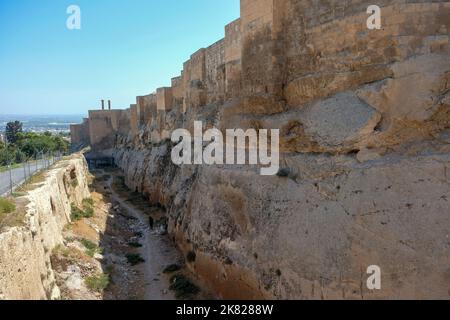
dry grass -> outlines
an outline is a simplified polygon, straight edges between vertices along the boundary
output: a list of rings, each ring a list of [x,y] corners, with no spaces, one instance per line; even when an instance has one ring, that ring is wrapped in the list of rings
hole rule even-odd
[[[85,238],[83,238],[78,241],[86,248],[85,254],[86,253],[88,256],[93,257],[94,257],[96,253],[101,254],[103,253],[103,249],[101,248],[95,243]]]
[[[98,235],[96,231],[89,225],[85,222],[85,221],[81,220],[71,224],[71,230],[75,235],[93,240],[98,240]]]
[[[9,199],[5,198],[0,198],[0,226],[2,225],[2,221],[4,221],[7,217],[8,216],[16,210],[16,206],[14,202]]]
[[[25,193],[33,190],[40,187],[44,183],[46,178],[45,175],[45,171],[42,171],[34,175],[29,179],[21,186],[17,188],[17,192],[21,193]]]
[[[59,245],[53,249],[51,256],[51,260],[52,268],[59,272],[66,271],[70,265],[78,265],[83,264],[92,263],[92,258],[85,253],[76,248],[70,247],[66,247],[62,245]]]
[[[16,207],[14,202],[12,200],[5,198],[0,198],[0,214],[8,214],[14,211],[15,211]]]
[[[7,227],[19,227],[24,225],[24,220],[26,213],[26,208],[27,203],[26,199],[22,199],[18,200],[11,198],[0,198],[0,231]]]

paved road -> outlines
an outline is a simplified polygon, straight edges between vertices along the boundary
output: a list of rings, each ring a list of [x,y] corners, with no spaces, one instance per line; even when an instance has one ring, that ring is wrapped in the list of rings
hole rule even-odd
[[[10,192],[10,171],[0,172],[0,195],[4,195]],[[22,167],[13,169],[11,170],[11,174],[13,183],[13,187],[15,188],[20,185],[25,181],[25,172],[23,166]],[[37,167],[35,162],[30,164],[30,166],[26,165],[26,173],[28,178],[30,174],[34,174],[38,170],[44,169],[46,164],[45,160],[39,160]]]

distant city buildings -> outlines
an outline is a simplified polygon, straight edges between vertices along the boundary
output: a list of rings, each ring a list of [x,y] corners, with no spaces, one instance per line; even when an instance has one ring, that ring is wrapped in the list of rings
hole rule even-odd
[[[70,132],[70,124],[75,123],[79,123],[83,119],[83,115],[42,115],[44,116],[26,115],[19,116],[13,115],[0,115],[0,133],[5,134],[6,126],[8,122],[19,121],[23,123],[23,132],[27,132],[42,133],[49,132],[53,134],[58,134],[62,133],[67,134]]]

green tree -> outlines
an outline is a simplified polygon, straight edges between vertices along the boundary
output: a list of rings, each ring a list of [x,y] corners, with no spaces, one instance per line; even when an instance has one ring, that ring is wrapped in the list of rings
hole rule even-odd
[[[7,147],[9,148],[4,148],[0,149],[0,166],[5,166],[14,162],[15,156],[15,149],[11,147]]]
[[[19,135],[23,130],[23,124],[19,121],[15,121],[13,122],[8,122],[6,126],[6,136],[8,143],[14,144],[17,142]]]
[[[48,133],[41,134],[33,133],[21,133],[18,140],[17,145],[22,152],[26,154],[27,157],[31,157],[35,156],[37,152],[41,152],[45,153],[52,152],[66,152],[68,149],[68,141],[60,136],[58,135],[52,135]]]
[[[66,140],[61,136],[55,136],[54,138],[55,146],[55,150],[52,151],[58,151],[64,153],[68,151],[69,149],[69,144],[67,140]]]
[[[15,163],[22,163],[26,161],[27,157],[25,153],[18,149],[15,150],[14,159]]]

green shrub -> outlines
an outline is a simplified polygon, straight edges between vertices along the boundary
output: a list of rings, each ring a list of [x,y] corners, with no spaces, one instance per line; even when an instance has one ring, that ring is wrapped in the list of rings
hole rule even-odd
[[[85,217],[87,218],[90,218],[94,216],[94,202],[92,198],[85,198],[84,200],[83,198],[82,205],[85,213]]]
[[[16,163],[21,164],[23,162],[25,162],[27,157],[26,157],[25,153],[19,150],[16,150],[14,155],[14,159]]]
[[[135,248],[141,248],[143,245],[138,242],[130,242],[129,241],[128,246]]]
[[[99,247],[93,242],[87,239],[81,239],[80,242],[87,250],[86,249],[86,254],[90,256],[91,257],[95,257],[93,256],[97,253],[99,253],[101,254],[103,250]]]
[[[110,278],[109,274],[97,274],[99,275],[92,276],[85,279],[85,283],[88,288],[93,291],[98,292],[102,292],[108,287],[110,282]]]
[[[77,221],[82,219],[84,215],[84,212],[78,208],[75,204],[72,204],[71,207],[71,217],[72,221]]]
[[[2,221],[7,218],[9,214],[15,211],[16,211],[16,207],[14,203],[8,199],[0,197],[0,229],[1,227]]]
[[[86,208],[85,207],[84,213],[84,217],[86,218],[90,218],[94,217],[94,209],[90,207]]]
[[[173,291],[175,291],[175,295],[177,299],[188,299],[193,297],[191,296],[198,294],[200,291],[199,287],[198,287],[194,284],[185,276],[181,274],[177,275],[176,275],[171,278],[171,283],[172,283],[169,289]]]
[[[82,202],[83,206],[89,207],[93,207],[94,205],[94,200],[91,198],[84,198]]]
[[[81,239],[80,241],[85,248],[91,250],[96,249],[98,246],[94,243],[91,241],[87,239]]]
[[[92,207],[88,207],[84,206],[83,207],[84,210],[82,210],[77,206],[73,203],[72,202],[71,209],[71,217],[72,221],[77,221],[82,219],[83,218],[92,218],[94,215],[94,210]]]

